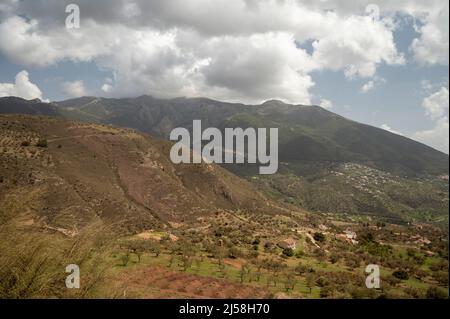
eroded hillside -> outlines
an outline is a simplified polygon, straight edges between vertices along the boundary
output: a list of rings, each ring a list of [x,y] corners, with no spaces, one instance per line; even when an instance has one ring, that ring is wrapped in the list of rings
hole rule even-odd
[[[213,214],[219,210],[270,211],[274,209],[268,201],[253,189],[251,185],[219,167],[211,165],[173,165],[169,157],[171,144],[135,132],[131,130],[98,125],[76,123],[72,121],[41,117],[5,115],[0,117],[0,218],[5,219],[24,214],[28,216],[28,223],[36,223],[43,227],[57,229],[68,234],[75,233],[78,227],[98,219],[119,223],[126,226],[128,230],[140,230],[163,227],[171,222],[185,222],[201,216]]]

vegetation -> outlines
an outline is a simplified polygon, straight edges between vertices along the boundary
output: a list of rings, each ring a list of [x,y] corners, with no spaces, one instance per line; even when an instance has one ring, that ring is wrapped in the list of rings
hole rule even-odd
[[[290,248],[284,248],[282,252],[283,256],[287,257],[291,257],[294,256],[294,250]]]
[[[398,219],[387,219],[393,214],[376,205],[371,206],[378,214],[370,214],[368,210],[359,210],[359,214],[346,213],[330,210],[314,213],[264,197],[250,185],[219,167],[211,165],[174,166],[167,157],[168,144],[126,129],[48,119],[38,121],[33,117],[0,116],[0,298],[248,298],[448,298],[448,224],[443,220],[438,222],[412,218],[404,222],[415,202],[399,205],[405,212],[397,214]],[[81,289],[66,289],[65,284],[65,266],[76,263],[81,269]],[[379,265],[381,272],[381,289],[367,289],[365,268],[371,264]],[[325,188],[336,181],[336,192],[348,192],[345,184],[318,173],[315,177],[300,179]],[[297,188],[296,179],[286,179],[282,185],[279,181],[271,185],[281,192],[305,193]],[[349,193],[344,197],[331,193],[316,198],[325,206],[333,207],[334,203],[349,203],[344,200]],[[361,166],[342,168],[344,176],[335,173],[355,187],[362,185],[351,182],[361,171]],[[29,141],[33,145],[45,136],[53,136],[46,147],[23,147],[20,141]],[[429,206],[428,215],[436,218],[440,215],[432,213],[437,195],[431,190],[428,203],[422,196],[421,202]],[[277,244],[288,239],[296,249],[281,249]],[[446,208],[446,192],[442,190],[440,207]],[[408,183],[402,178],[393,178],[388,183]],[[420,215],[424,206],[418,205],[415,212]],[[365,197],[363,208],[373,201]],[[441,188],[441,181],[432,187]]]
[[[313,237],[315,241],[323,243],[321,242],[325,242],[326,237],[325,236],[323,233],[316,232]]]
[[[0,264],[0,298],[6,299],[27,298],[83,298],[103,296],[115,297],[113,291],[106,292],[97,290],[103,283],[112,264],[108,262],[108,257],[112,250],[110,230],[99,224],[89,226],[75,239],[66,239],[45,234],[17,231],[17,220],[12,220],[0,227]],[[69,289],[65,288],[66,268],[68,264],[75,264],[79,266],[83,281],[81,289]]]
[[[45,148],[48,147],[48,143],[46,139],[40,139],[36,144],[37,147]]]
[[[392,275],[396,278],[402,280],[407,280],[409,279],[409,275],[407,271],[401,270],[398,270],[394,271]]]

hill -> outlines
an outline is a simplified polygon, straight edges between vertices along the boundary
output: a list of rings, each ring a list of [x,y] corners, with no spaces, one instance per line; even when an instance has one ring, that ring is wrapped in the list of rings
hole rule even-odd
[[[83,124],[64,119],[18,115],[0,115],[0,219],[4,221],[18,214],[27,214],[31,223],[68,232],[74,231],[73,226],[79,227],[100,220],[118,223],[133,231],[162,227],[171,222],[185,222],[223,210],[273,211],[272,205],[247,182],[215,165],[173,165],[168,156],[171,144],[127,129],[91,124]]]
[[[47,103],[43,102],[39,99],[29,100],[25,100],[21,98],[15,97],[2,97],[0,100],[0,114],[23,114],[34,115],[55,116],[59,116],[59,111],[54,105]]]

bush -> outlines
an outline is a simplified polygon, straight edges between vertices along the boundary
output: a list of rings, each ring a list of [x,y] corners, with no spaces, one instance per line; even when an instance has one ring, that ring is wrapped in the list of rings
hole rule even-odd
[[[39,147],[44,148],[48,147],[48,143],[46,139],[41,139],[37,142],[36,146]]]
[[[333,295],[333,291],[331,287],[324,287],[320,289],[320,297],[323,298],[328,298],[332,296]]]
[[[260,243],[260,239],[259,238],[255,238],[252,244],[255,245],[259,245]]]
[[[382,257],[388,257],[390,256],[392,252],[392,248],[391,247],[387,245],[383,245],[375,242],[366,242],[362,245],[368,253],[373,256]]]
[[[313,237],[315,241],[320,242],[325,242],[325,238],[326,239],[324,234],[322,233],[316,232]]]
[[[391,274],[396,278],[402,280],[407,280],[409,279],[409,275],[408,272],[407,272],[403,270],[398,270],[396,271],[395,271]]]
[[[322,288],[329,285],[329,283],[327,279],[323,277],[319,277],[316,281],[316,284],[317,286]]]
[[[341,256],[336,253],[332,253],[330,257],[330,262],[333,264],[337,263],[341,258]]]
[[[360,241],[362,244],[373,243],[375,242],[375,238],[374,234],[370,232],[367,232],[360,235]]]
[[[229,258],[234,259],[238,258],[243,257],[244,254],[243,253],[240,249],[236,247],[231,247],[233,248],[230,248],[228,255]]]
[[[293,249],[289,248],[285,248],[284,250],[283,248],[282,254],[287,257],[291,257],[294,256],[294,252]]]

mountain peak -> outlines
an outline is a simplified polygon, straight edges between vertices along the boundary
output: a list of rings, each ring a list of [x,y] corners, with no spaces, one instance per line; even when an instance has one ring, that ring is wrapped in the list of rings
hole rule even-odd
[[[268,100],[261,104],[264,106],[271,105],[269,106],[284,105],[282,106],[287,105],[286,103],[280,100],[274,99],[270,99],[272,100]]]

